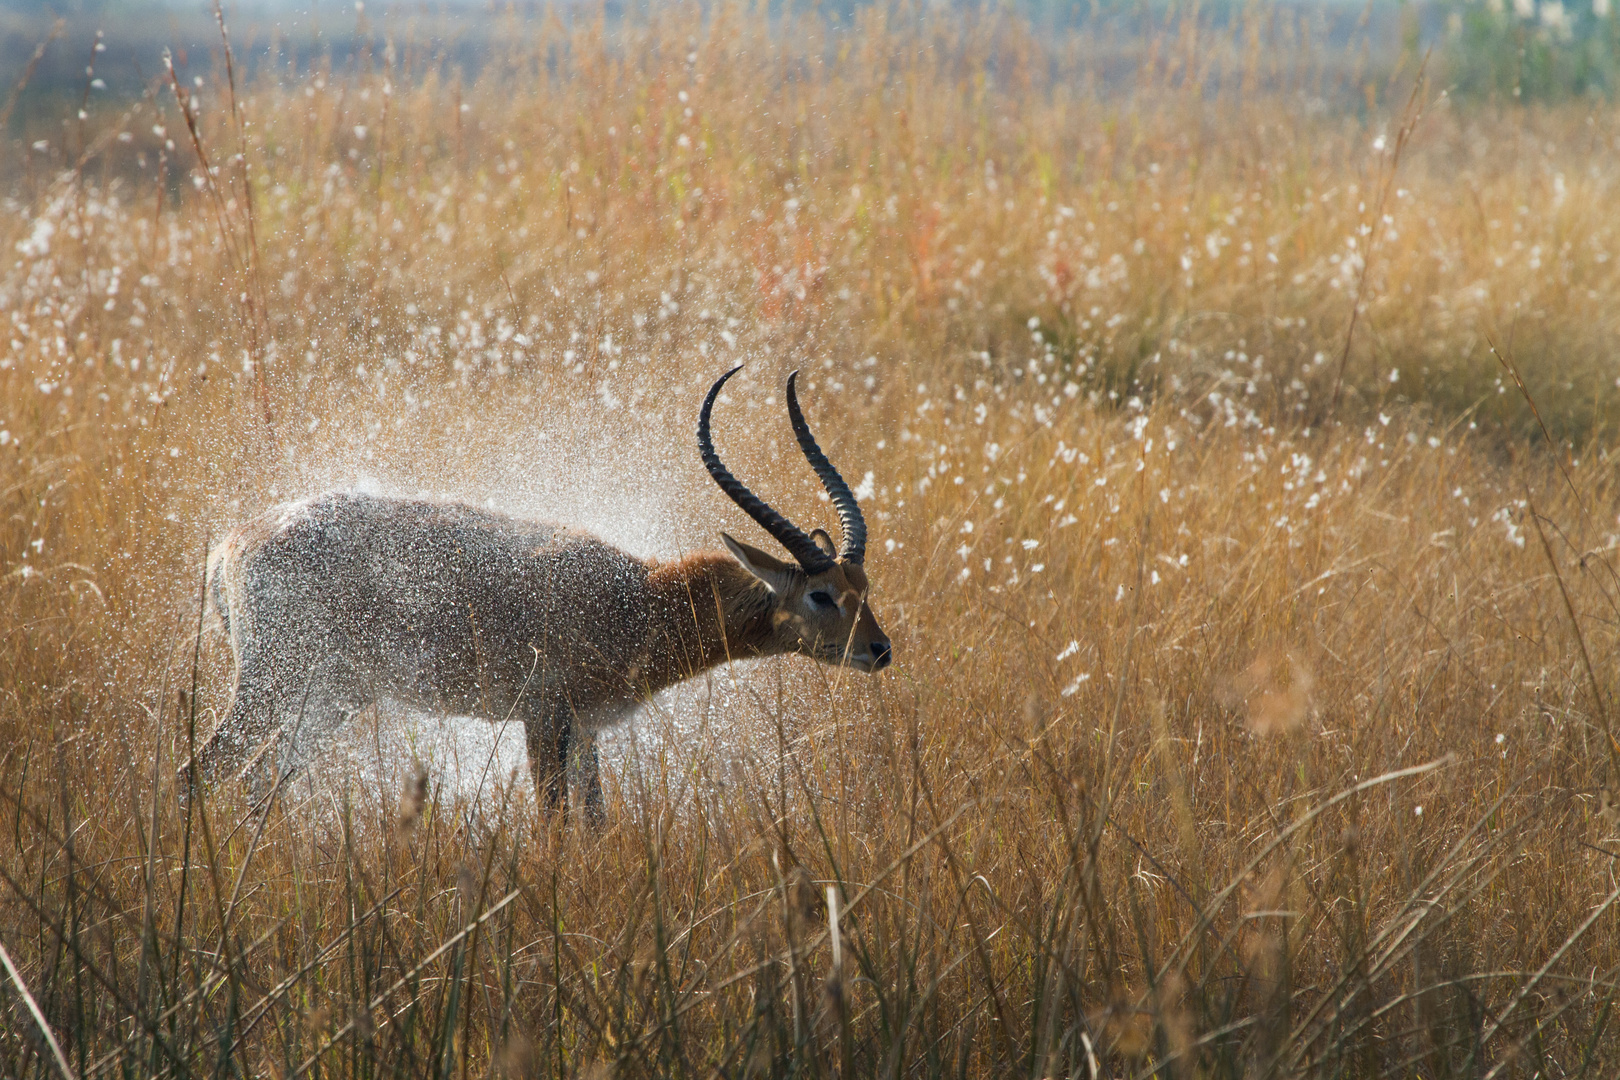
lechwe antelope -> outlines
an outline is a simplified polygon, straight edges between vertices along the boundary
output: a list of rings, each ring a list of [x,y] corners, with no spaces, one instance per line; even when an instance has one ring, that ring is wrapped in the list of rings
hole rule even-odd
[[[339,492],[277,507],[235,529],[209,555],[210,591],[236,657],[236,685],[230,707],[186,774],[189,783],[241,768],[255,749],[325,733],[376,700],[494,720],[521,717],[538,798],[565,810],[571,742],[588,817],[599,822],[603,811],[595,754],[594,732],[621,720],[650,695],[732,659],[799,652],[823,662],[875,673],[891,663],[893,648],[868,607],[864,566],[866,525],[853,493],[817,445],[798,405],[794,373],[787,381],[787,408],[799,446],[829,495],[841,522],[841,548],[821,528],[805,534],[730,474],[713,449],[710,412],[732,369],[714,383],[702,404],[697,433],[702,460],[721,490],[791,554],[791,563],[720,533],[727,551],[702,551],[673,561],[641,560],[587,534],[462,505]],[[269,760],[293,761],[284,749]]]

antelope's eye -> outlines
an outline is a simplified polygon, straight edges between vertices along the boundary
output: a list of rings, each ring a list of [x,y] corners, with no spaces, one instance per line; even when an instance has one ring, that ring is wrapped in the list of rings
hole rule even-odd
[[[813,591],[808,594],[808,598],[813,607],[823,610],[835,609],[837,605],[829,593],[822,591]]]

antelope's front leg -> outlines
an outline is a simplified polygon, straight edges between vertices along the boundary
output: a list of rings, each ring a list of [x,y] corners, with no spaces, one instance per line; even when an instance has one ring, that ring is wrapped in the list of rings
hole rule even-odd
[[[596,831],[605,827],[606,817],[600,774],[597,736],[594,731],[582,730],[574,748],[572,762],[587,823]]]
[[[564,710],[551,713],[525,717],[525,731],[529,763],[536,787],[537,804],[550,811],[561,811],[566,820],[567,806],[567,764],[571,733],[571,719]]]

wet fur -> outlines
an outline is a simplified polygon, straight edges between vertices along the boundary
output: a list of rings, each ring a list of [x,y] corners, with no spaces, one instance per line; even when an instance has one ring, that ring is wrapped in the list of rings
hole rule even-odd
[[[594,732],[624,718],[650,694],[731,659],[790,651],[798,645],[776,623],[777,597],[725,552],[701,552],[668,562],[638,559],[586,534],[462,505],[337,493],[274,508],[234,530],[209,556],[209,590],[236,659],[236,681],[231,706],[197,756],[192,781],[235,770],[272,737],[287,743],[273,758],[284,768],[297,767],[293,746],[305,737],[319,737],[378,699],[498,721],[512,716],[525,722],[530,765],[540,797],[552,806],[566,806],[565,764],[575,751],[588,815],[601,818],[601,794],[595,765]]]

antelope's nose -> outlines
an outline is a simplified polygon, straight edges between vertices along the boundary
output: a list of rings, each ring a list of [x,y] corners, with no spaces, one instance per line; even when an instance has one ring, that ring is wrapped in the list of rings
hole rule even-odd
[[[872,658],[872,670],[875,672],[883,669],[891,664],[893,656],[893,651],[890,642],[874,642],[870,647]]]

